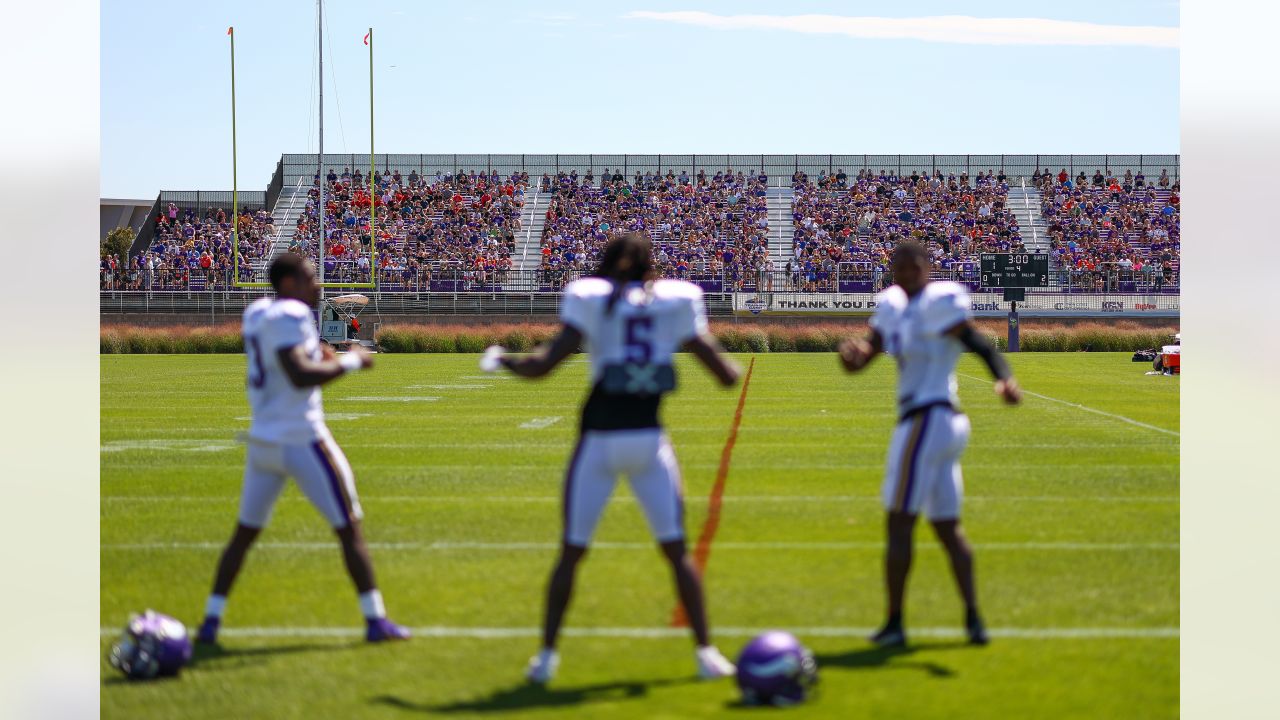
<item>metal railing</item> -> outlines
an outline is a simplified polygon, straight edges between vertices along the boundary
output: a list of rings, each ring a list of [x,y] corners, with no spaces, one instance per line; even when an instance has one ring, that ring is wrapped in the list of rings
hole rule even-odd
[[[470,270],[438,266],[418,269],[380,268],[377,274],[378,287],[373,291],[361,290],[365,294],[388,295],[438,293],[557,293],[572,281],[588,273],[583,270]],[[843,262],[832,268],[727,272],[692,271],[666,274],[698,284],[708,293],[749,292],[838,293],[863,293],[880,291],[892,282],[891,274],[883,267],[869,262]],[[1136,272],[1116,266],[1093,271],[1059,269],[1049,288],[1028,288],[1028,292],[1062,292],[1079,293],[1129,292],[1178,293],[1181,275],[1177,267]],[[100,273],[101,292],[128,292],[194,294],[206,293],[223,294],[234,292],[230,270],[176,269],[128,270],[111,275]],[[976,262],[963,267],[932,272],[932,279],[960,282],[976,292],[981,290],[980,271]],[[358,268],[349,260],[327,266],[325,279],[335,282],[368,282],[368,268]]]
[[[529,247],[533,240],[532,236],[533,220],[537,217],[539,200],[542,193],[536,190],[532,193],[532,197],[526,200],[526,203],[532,203],[530,207],[531,216],[531,220],[525,229],[525,240],[523,249],[521,255],[521,265],[527,264],[527,255]],[[544,222],[543,226],[545,229],[545,220],[546,210],[543,211]],[[541,237],[538,241],[539,247],[541,244]]]
[[[207,210],[224,209],[229,215],[232,207],[233,191],[173,191],[161,191],[158,200],[164,210],[171,202],[182,210],[194,210],[201,214]],[[266,193],[262,191],[238,191],[238,208],[245,211],[266,209]]]
[[[637,171],[696,175],[700,169],[710,174],[727,169],[765,171],[772,186],[789,185],[792,174],[801,170],[816,179],[819,174],[843,171],[854,176],[860,169],[885,170],[901,176],[916,171],[975,174],[992,168],[1014,178],[1031,177],[1037,169],[1048,169],[1054,173],[1065,167],[1073,177],[1080,169],[1090,174],[1096,169],[1119,175],[1127,170],[1149,174],[1167,170],[1176,181],[1180,173],[1180,155],[1066,154],[943,154],[919,155],[836,154],[816,155],[713,154],[380,154],[375,156],[375,164],[384,174],[399,171],[405,176],[412,172],[432,178],[438,173],[486,172],[506,177],[515,172],[529,172],[531,183],[536,184],[541,175],[575,171],[584,176],[589,170],[598,176],[603,169],[618,170],[630,181]],[[287,183],[301,176],[313,179],[318,158],[315,154],[284,154],[281,159]],[[324,159],[325,174],[331,167],[339,174],[346,168],[368,168],[368,155],[326,153]]]
[[[1175,292],[1180,289],[1180,263],[1172,263],[1168,268],[1154,264],[1147,264],[1137,271],[1118,262],[1098,263],[1094,270],[1086,270],[1060,265],[1051,271],[1057,288],[1070,293],[1112,293],[1123,292],[1154,293]]]

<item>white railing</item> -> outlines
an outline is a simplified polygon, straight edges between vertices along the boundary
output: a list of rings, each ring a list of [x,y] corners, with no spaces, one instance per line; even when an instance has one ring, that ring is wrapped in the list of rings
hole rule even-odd
[[[535,219],[537,218],[538,207],[540,196],[540,191],[534,191],[532,199],[532,211],[529,217],[529,221],[528,225],[525,229],[526,236],[524,246],[521,255],[521,268],[527,268],[527,252],[532,241],[532,233]]]
[[[1028,199],[1027,191],[1026,178],[1021,178],[1023,208],[1026,212],[1026,218],[1032,232],[1033,242],[1039,248],[1038,235],[1031,205]]]
[[[279,252],[280,248],[277,247],[283,234],[289,226],[288,222],[294,209],[305,178],[299,177],[285,210],[285,214],[280,223],[275,226],[275,234],[272,238],[269,255],[265,256],[259,260],[255,273],[260,276],[264,271],[268,264]]]

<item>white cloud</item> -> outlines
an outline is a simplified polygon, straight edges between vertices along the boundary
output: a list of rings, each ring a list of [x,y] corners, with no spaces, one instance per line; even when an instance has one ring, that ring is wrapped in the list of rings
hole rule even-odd
[[[906,18],[842,16],[832,15],[719,15],[697,11],[655,12],[648,11],[632,11],[623,18],[652,20],[720,29],[767,29],[812,34],[835,34],[868,39],[906,39],[930,42],[995,45],[1118,45],[1177,48],[1179,44],[1178,27],[1104,25],[1095,23],[1032,18],[979,18],[967,16],[937,16]]]

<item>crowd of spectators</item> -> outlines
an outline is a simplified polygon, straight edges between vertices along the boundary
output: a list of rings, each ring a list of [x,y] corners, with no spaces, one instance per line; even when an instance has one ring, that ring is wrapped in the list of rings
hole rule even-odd
[[[170,203],[160,211],[155,223],[154,236],[150,246],[127,262],[113,256],[103,256],[100,265],[100,288],[104,290],[183,290],[222,289],[232,284],[234,263],[232,252],[233,217],[226,208],[210,208],[201,213],[193,209],[180,209],[176,204]],[[239,221],[240,280],[252,280],[252,262],[268,252],[275,230],[271,214],[265,210],[241,211]]]
[[[1065,168],[1055,175],[1047,169],[1035,173],[1033,180],[1041,191],[1043,215],[1048,226],[1051,248],[1060,284],[1087,290],[1107,291],[1128,290],[1158,290],[1178,284],[1180,256],[1180,185],[1164,170],[1155,182],[1150,182],[1141,171],[1135,175],[1128,169],[1122,177],[1096,169],[1091,176],[1082,171],[1072,178]]]
[[[521,172],[504,179],[496,173],[465,171],[428,175],[375,172],[370,183],[358,168],[354,173],[345,168],[341,175],[331,168],[324,179],[326,212],[325,277],[327,281],[369,282],[371,275],[369,246],[370,206],[376,206],[378,282],[404,286],[429,284],[432,278],[451,277],[482,283],[499,281],[509,268],[529,176]],[[320,177],[315,177],[304,213],[299,218],[289,250],[315,259],[318,251],[316,214]]]
[[[1006,208],[1008,185],[1003,172],[978,172],[976,176],[921,172],[899,177],[895,171],[862,169],[851,179],[842,169],[834,173],[823,172],[814,182],[802,171],[792,176],[793,202],[794,256],[786,260],[783,270],[789,289],[805,291],[836,291],[838,280],[869,281],[876,291],[889,283],[888,262],[894,247],[903,240],[917,240],[931,249],[940,275],[958,280],[976,280],[979,272],[978,254],[984,252],[1017,252],[1025,250],[1017,220]]]
[[[1018,220],[1006,208],[1009,187],[1004,172],[951,173],[920,171],[899,177],[894,171],[823,172],[814,180],[801,171],[792,175],[794,242],[789,257],[769,257],[766,177],[762,171],[636,172],[629,178],[608,168],[603,172],[543,174],[537,188],[551,196],[541,240],[541,285],[556,288],[594,268],[610,234],[640,230],[652,238],[659,274],[713,284],[725,290],[768,289],[838,291],[842,281],[866,282],[876,291],[889,283],[889,256],[897,242],[914,238],[930,247],[940,276],[970,282],[978,280],[980,252],[1025,252]],[[323,181],[328,222],[323,265],[327,281],[368,282],[374,270],[386,286],[430,287],[433,280],[460,280],[464,287],[503,284],[511,267],[529,176],[467,171],[427,174],[375,171],[371,178],[346,168],[315,177],[289,249],[317,260],[316,204]],[[1140,172],[1053,173],[1047,167],[1030,178],[1040,192],[1055,275],[1061,285],[1097,291],[1157,290],[1178,285],[1180,254],[1180,185],[1165,170],[1153,181]],[[151,247],[129,261],[103,256],[99,280],[103,290],[216,290],[231,285],[234,263],[231,242],[232,218],[226,209],[191,210],[170,204],[159,212]],[[242,211],[239,220],[240,280],[252,280],[277,235],[269,211]],[[371,207],[377,207],[377,268],[370,267],[369,224]]]
[[[604,170],[598,180],[591,170],[581,177],[575,172],[543,176],[538,187],[553,194],[547,214],[541,245],[543,283],[556,287],[595,268],[608,236],[616,233],[636,231],[648,233],[653,242],[655,264],[661,276],[701,282],[723,282],[724,289],[738,289],[756,279],[768,266],[767,176],[763,173],[725,170],[709,176],[704,169],[693,176],[668,170],[666,174],[636,171],[629,182],[620,171]]]

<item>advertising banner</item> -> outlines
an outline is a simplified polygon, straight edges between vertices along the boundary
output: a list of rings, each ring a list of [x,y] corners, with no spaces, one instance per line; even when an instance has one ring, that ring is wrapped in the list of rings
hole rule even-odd
[[[1018,303],[1018,312],[1025,316],[1077,316],[1151,316],[1178,317],[1180,310],[1180,297],[1172,294],[1088,294],[1027,292],[1025,301]],[[875,310],[875,295],[870,293],[765,293],[733,293],[734,315],[870,315]],[[1002,292],[971,292],[972,310],[976,316],[1003,317],[1010,311],[1010,303],[1003,300]]]

